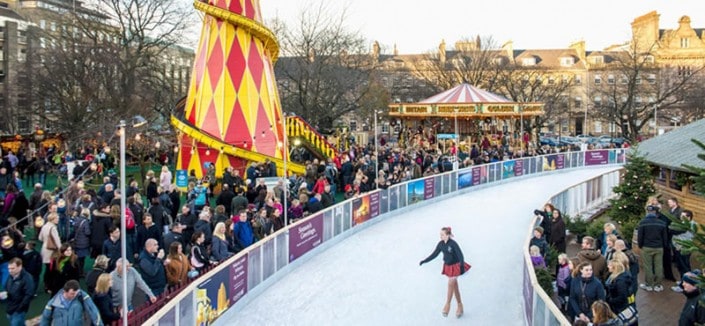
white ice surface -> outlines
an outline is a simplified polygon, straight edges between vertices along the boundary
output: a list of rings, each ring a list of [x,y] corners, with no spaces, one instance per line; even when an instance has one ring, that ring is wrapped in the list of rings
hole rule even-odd
[[[533,210],[540,207],[552,195],[582,181],[614,169],[609,167],[557,173],[542,177],[534,177],[483,189],[414,209],[400,216],[393,216],[353,235],[327,250],[317,255],[288,274],[228,319],[222,317],[216,321],[217,325],[487,325],[523,325],[522,290],[522,244],[526,237]],[[441,274],[442,255],[419,268],[418,262],[430,254],[439,240],[439,229],[444,226],[451,226],[455,237],[472,269],[458,280],[466,314],[460,319],[455,318],[455,301],[448,316],[444,318],[440,313],[446,296],[447,278]]]

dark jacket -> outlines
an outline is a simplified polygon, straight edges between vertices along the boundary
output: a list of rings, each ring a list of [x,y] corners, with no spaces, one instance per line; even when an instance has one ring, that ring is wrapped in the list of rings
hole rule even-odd
[[[140,273],[143,279],[152,291],[157,292],[163,291],[166,286],[167,281],[166,277],[166,273],[163,260],[156,257],[156,255],[148,253],[145,249],[140,254],[139,259]]]
[[[606,301],[609,305],[612,311],[617,314],[627,308],[628,304],[628,298],[631,292],[632,282],[631,274],[627,271],[622,273],[616,278],[605,283],[606,297]]]
[[[226,240],[222,240],[217,237],[213,237],[212,239],[211,254],[212,260],[220,262],[228,258],[232,254],[228,250],[228,244]]]
[[[28,272],[23,269],[16,279],[10,275],[5,286],[5,290],[8,295],[6,303],[7,309],[7,314],[12,314],[20,312],[28,312],[30,302],[33,298],[35,291],[35,286],[33,278]]]
[[[244,249],[253,244],[255,240],[254,232],[251,225],[248,221],[243,222],[239,221],[233,227],[233,238],[235,250],[239,251]]]
[[[540,225],[544,230],[544,235],[543,233],[544,239],[548,242],[546,243],[551,243],[552,231],[551,225],[552,213],[550,213],[546,211],[538,210],[534,210],[534,214],[542,216],[542,221],[541,219]]]
[[[108,273],[115,269],[115,265],[117,260],[121,257],[121,243],[120,239],[114,242],[109,238],[104,241],[102,253],[103,255],[107,256],[110,260],[108,268]]]
[[[569,303],[573,312],[575,312],[575,316],[578,316],[582,313],[592,319],[592,312],[591,307],[592,303],[598,300],[605,300],[605,291],[601,281],[594,277],[594,276],[588,279],[584,279],[579,276],[571,280]]]
[[[168,210],[161,205],[156,203],[151,205],[148,211],[152,216],[153,221],[157,226],[160,232],[164,232],[164,226],[170,227],[170,222],[171,216]]]
[[[91,237],[91,232],[90,221],[80,216],[76,218],[74,223],[75,227],[74,231],[75,235],[74,239],[75,241],[74,245],[73,245],[75,249],[85,249],[90,247]]]
[[[531,237],[529,247],[533,246],[537,246],[540,250],[541,256],[545,258],[549,248],[548,243],[543,239],[545,238],[541,238]]]
[[[698,289],[694,290],[696,291],[689,293],[684,291],[683,293],[686,297],[686,301],[681,312],[678,323],[679,326],[691,326],[696,324],[694,323],[705,323],[705,307],[699,304],[699,300],[703,299]]]
[[[645,218],[640,221],[638,228],[638,244],[639,248],[649,247],[650,248],[668,248],[667,224],[662,221],[653,213],[648,213]]]
[[[164,241],[163,239],[165,251],[168,251],[172,243],[177,242],[181,243],[182,244],[182,248],[185,249],[187,244],[191,241],[185,241],[185,240],[182,233],[178,233],[171,231],[165,235],[164,236]]]
[[[200,219],[195,223],[194,227],[194,231],[199,231],[203,232],[205,236],[205,240],[203,245],[206,247],[211,244],[212,240],[212,232],[210,223],[208,221],[201,219]]]
[[[143,225],[139,225],[137,228],[137,233],[135,247],[133,252],[136,253],[140,252],[144,249],[146,240],[151,238],[157,240],[160,248],[165,248],[163,244],[163,240],[162,231],[156,224],[152,224],[149,228]]]
[[[105,241],[109,236],[109,230],[113,223],[109,215],[98,210],[93,211],[93,217],[90,224],[91,230],[91,240],[90,242],[95,254],[96,253],[102,253],[102,248]],[[97,255],[92,255],[93,258]]]
[[[240,195],[234,197],[231,201],[230,205],[232,214],[235,215],[239,214],[239,211],[247,208],[248,203],[249,203],[247,199],[244,195],[240,194]]]
[[[115,310],[115,308],[112,303],[112,291],[110,288],[107,293],[100,294],[96,294],[92,295],[93,300],[100,314],[102,321],[107,324],[116,321],[120,319],[120,315]]]
[[[551,226],[550,235],[551,233],[550,241],[551,239],[550,245],[554,246],[559,253],[566,252],[566,228],[565,223],[562,217],[554,221],[551,219]]]
[[[229,188],[228,190],[222,191],[216,200],[216,205],[222,205],[224,206],[226,210],[226,214],[230,215],[231,213],[231,207],[232,201],[235,196],[234,192],[232,192]]]
[[[448,239],[448,242],[439,241],[434,251],[425,259],[420,262],[420,264],[426,263],[436,258],[440,252],[444,253],[443,254],[444,265],[452,265],[460,263],[460,271],[462,275],[465,271],[464,270],[464,257],[462,252],[458,244],[452,239]]]
[[[97,284],[97,280],[100,275],[104,273],[107,273],[107,271],[101,268],[93,268],[86,276],[86,281],[85,279],[87,289],[87,293],[92,296],[95,290],[95,288]]]

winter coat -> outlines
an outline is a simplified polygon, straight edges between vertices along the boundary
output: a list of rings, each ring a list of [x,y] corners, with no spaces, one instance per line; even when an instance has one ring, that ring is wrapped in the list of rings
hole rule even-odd
[[[75,227],[75,231],[74,244],[75,249],[85,249],[90,248],[91,232],[90,221],[80,216],[76,218],[74,223]]]
[[[142,250],[139,257],[140,272],[145,283],[155,292],[160,292],[165,289],[167,281],[165,269],[163,260],[156,257],[156,255],[149,253],[145,250]]]
[[[235,247],[237,251],[243,250],[251,245],[255,242],[254,232],[250,223],[247,221],[243,222],[239,221],[233,226],[233,239]]]
[[[38,240],[42,242],[41,252],[42,260],[43,264],[49,264],[51,260],[53,254],[61,245],[61,241],[58,233],[58,229],[56,225],[51,222],[47,222],[47,223],[43,225],[38,236]],[[51,250],[47,248],[47,245],[49,237],[52,237],[53,241],[57,248],[56,250]]]
[[[539,249],[542,257],[545,257],[547,252],[548,252],[548,243],[543,239],[545,238],[541,238],[531,237],[529,247],[533,246],[537,246]]]
[[[561,253],[566,251],[566,228],[565,223],[562,217],[554,221],[555,220],[551,220],[551,228],[550,235],[551,233],[550,241],[551,239],[550,245],[552,245],[557,251]]]
[[[108,272],[109,272],[115,269],[115,266],[118,259],[121,258],[122,253],[121,248],[121,243],[120,239],[113,242],[111,238],[105,240],[103,245],[102,254],[109,258]]]
[[[90,297],[84,291],[79,290],[75,299],[66,308],[59,297],[64,295],[64,290],[60,289],[56,295],[49,300],[43,311],[41,319],[40,326],[69,326],[82,325],[84,320],[84,314],[87,314],[93,326],[102,326],[103,323],[97,308]]]
[[[604,257],[597,250],[591,249],[586,249],[578,252],[577,258],[579,259],[579,262],[589,262],[593,269],[594,276],[601,280],[606,279],[607,273],[607,265]]]
[[[695,325],[696,322],[700,324],[705,323],[705,307],[699,304],[699,300],[704,299],[697,288],[694,292],[682,292],[686,296],[686,300],[680,315],[678,323],[679,326],[690,326]]]
[[[228,250],[228,243],[224,240],[214,236],[212,239],[211,254],[212,260],[220,262],[228,258],[232,254]]]
[[[183,253],[179,253],[178,258],[168,258],[168,262],[165,267],[166,273],[167,281],[170,286],[174,286],[182,284],[186,284],[187,280],[187,274],[191,267],[187,257]]]
[[[158,227],[161,233],[167,231],[171,223],[171,218],[170,214],[167,209],[165,209],[162,205],[158,204],[154,204],[147,210],[152,216],[152,220]]]
[[[571,279],[569,303],[573,312],[578,316],[582,313],[592,319],[592,312],[591,307],[592,303],[598,300],[605,300],[605,291],[601,281],[594,276],[588,279],[587,280],[579,276]]]
[[[161,229],[155,224],[152,224],[149,228],[143,225],[137,226],[137,231],[135,247],[133,253],[139,253],[144,249],[146,241],[151,238],[157,240],[160,248],[165,248],[163,244],[163,238]]]
[[[120,319],[120,314],[115,311],[115,307],[112,303],[112,290],[109,288],[107,293],[95,294],[92,297],[97,308],[100,314],[102,320],[106,323],[111,323]]]
[[[87,287],[87,291],[89,295],[93,295],[97,282],[99,276],[104,273],[108,273],[107,271],[101,268],[93,268],[86,276],[85,282]]]
[[[628,302],[628,298],[631,292],[632,282],[631,276],[629,272],[622,272],[620,275],[613,279],[609,279],[605,282],[606,300],[613,312],[618,313],[626,309],[629,304]]]
[[[102,253],[102,248],[105,240],[109,238],[109,230],[113,225],[111,217],[107,214],[98,210],[93,210],[93,217],[90,224],[91,230],[91,239],[90,243],[94,253]]]
[[[4,288],[8,295],[6,303],[7,310],[7,314],[11,314],[28,311],[30,303],[33,298],[35,293],[36,285],[31,275],[23,269],[15,280],[10,274]]]
[[[204,246],[206,247],[211,244],[212,240],[212,232],[210,222],[207,221],[202,219],[200,219],[195,223],[194,227],[194,231],[202,231],[205,236]]]
[[[639,248],[649,247],[650,248],[669,248],[667,230],[667,225],[654,214],[650,213],[645,218],[641,220],[638,226],[638,244]]]

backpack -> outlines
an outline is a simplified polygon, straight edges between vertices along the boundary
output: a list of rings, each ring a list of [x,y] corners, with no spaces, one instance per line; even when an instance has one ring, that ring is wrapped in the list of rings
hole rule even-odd
[[[134,230],[134,229],[136,225],[133,214],[129,208],[125,208],[125,213],[126,219],[125,224],[126,230]]]

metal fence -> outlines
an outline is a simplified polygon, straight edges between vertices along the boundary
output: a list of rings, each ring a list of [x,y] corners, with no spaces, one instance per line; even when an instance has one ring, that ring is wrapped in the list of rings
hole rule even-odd
[[[434,199],[449,195],[458,194],[492,184],[511,181],[522,177],[591,166],[622,165],[625,160],[625,151],[621,149],[559,153],[480,165],[414,180],[364,194],[337,204],[278,231],[225,261],[212,270],[198,277],[142,324],[149,325],[202,325],[211,323],[234,305],[243,306],[293,268],[362,228],[375,218]],[[529,260],[525,277],[524,288],[527,323],[531,325],[538,320],[551,320],[550,324],[560,324],[561,314],[538,285]],[[612,181],[601,180],[576,190],[572,186],[570,195],[557,195],[552,198],[560,208],[570,210],[577,205],[589,205],[604,197],[603,192]],[[592,199],[577,199],[581,194],[592,195],[594,189],[599,189]]]

